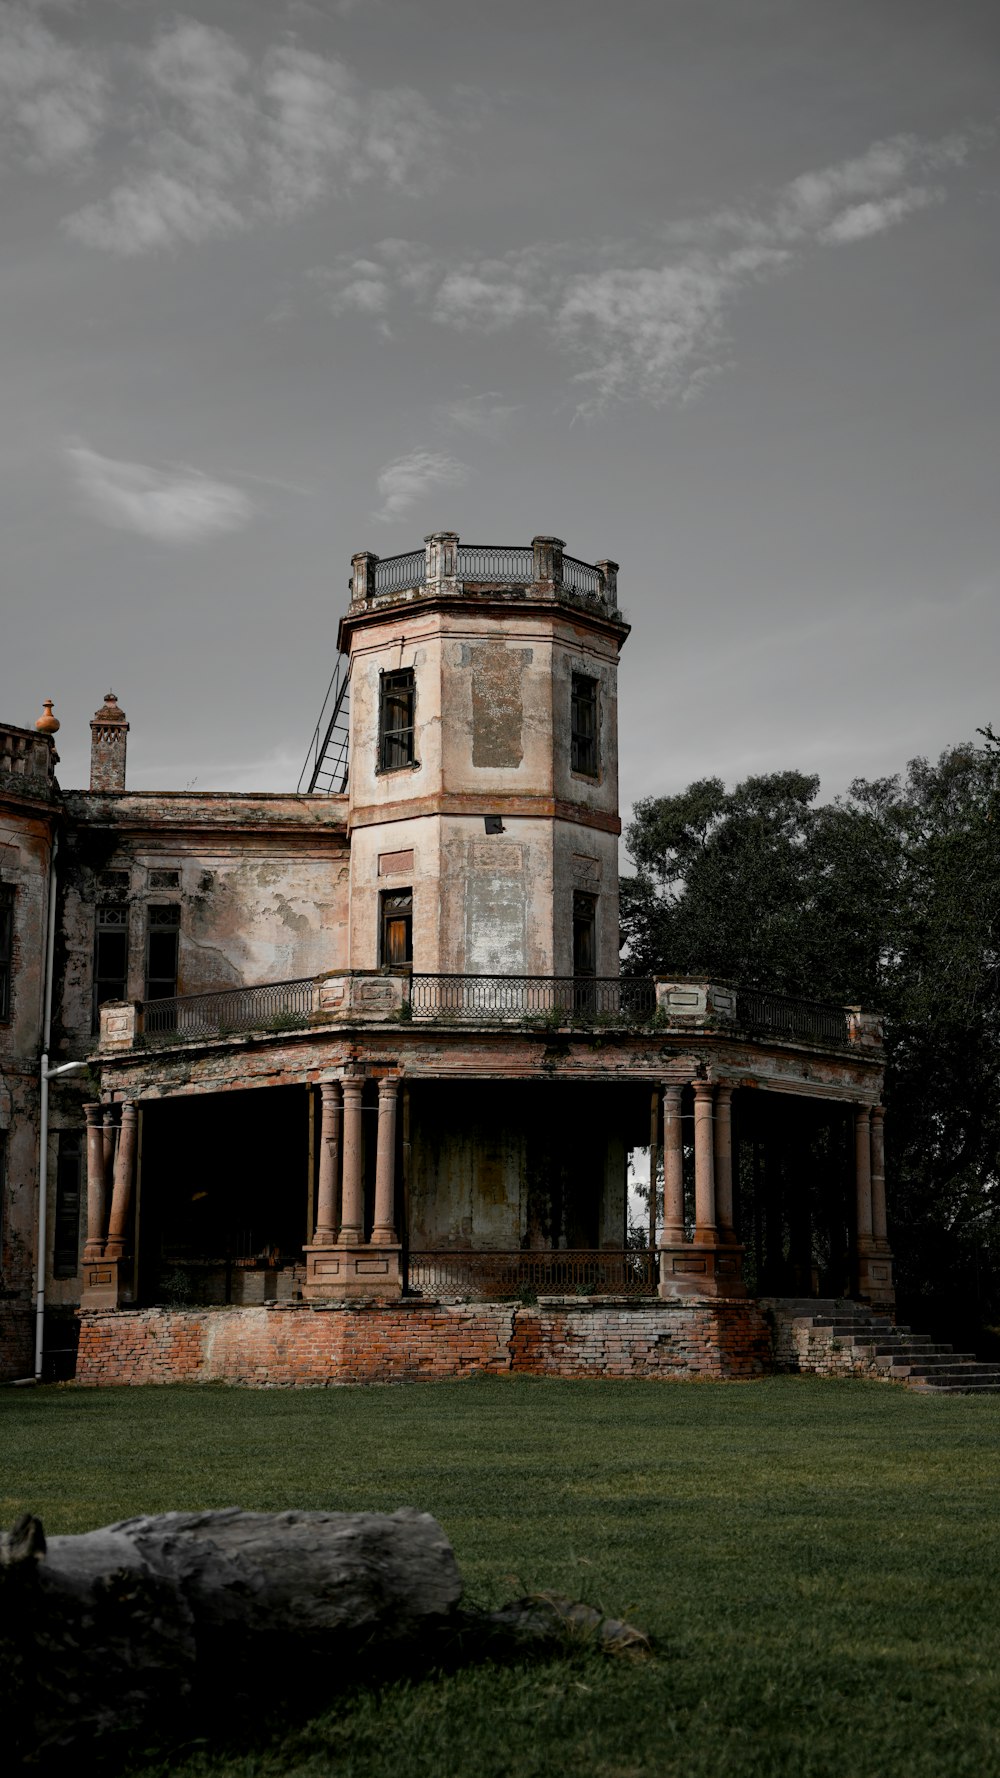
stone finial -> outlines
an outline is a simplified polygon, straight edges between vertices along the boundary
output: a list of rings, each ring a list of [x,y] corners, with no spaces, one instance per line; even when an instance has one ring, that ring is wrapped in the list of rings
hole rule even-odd
[[[53,699],[43,699],[43,712],[34,725],[36,730],[43,734],[54,734],[59,730],[61,725],[59,719],[55,717],[53,709]]]
[[[113,692],[108,692],[91,722],[92,739],[90,788],[92,792],[122,792],[125,788],[126,747],[129,723]]]

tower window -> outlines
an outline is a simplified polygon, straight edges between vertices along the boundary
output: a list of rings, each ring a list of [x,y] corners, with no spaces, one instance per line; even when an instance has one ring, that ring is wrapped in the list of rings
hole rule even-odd
[[[573,892],[573,977],[593,977],[596,973],[596,929],[597,897],[583,892]]]
[[[413,899],[411,890],[383,892],[380,899],[380,963],[388,968],[412,964],[412,913]]]
[[[13,890],[11,886],[0,884],[0,1022],[6,1022],[10,1019],[11,997],[11,981],[13,962]]]
[[[57,1278],[73,1278],[79,1266],[79,1241],[84,1155],[82,1134],[75,1131],[60,1131],[57,1163],[54,1230],[53,1275]]]
[[[597,730],[597,710],[598,680],[574,672],[571,683],[571,765],[574,772],[589,776],[598,776]]]
[[[128,955],[128,913],[126,907],[99,905],[96,912],[94,967],[94,1029],[99,1029],[99,1008],[105,1002],[127,999]]]
[[[382,674],[380,689],[379,743],[379,771],[389,771],[411,766],[415,763],[414,736],[415,678],[412,668]]]
[[[148,914],[145,999],[155,1000],[175,997],[177,989],[180,909],[178,904],[150,905]]]

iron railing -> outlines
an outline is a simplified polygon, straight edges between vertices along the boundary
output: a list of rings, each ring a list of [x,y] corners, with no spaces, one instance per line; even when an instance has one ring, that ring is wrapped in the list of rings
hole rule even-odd
[[[531,546],[488,546],[460,544],[457,549],[457,578],[484,584],[526,586],[532,583],[534,576],[534,553]]]
[[[374,589],[376,593],[406,590],[422,586],[426,578],[426,552],[422,549],[395,556],[381,559],[374,564]]]
[[[212,1037],[256,1031],[279,1031],[297,1028],[307,1023],[314,1006],[314,977],[146,1002],[144,1007],[143,1032],[145,1038]]]
[[[603,572],[594,565],[564,554],[562,582],[564,589],[579,595],[599,597],[603,597],[605,589]]]
[[[407,1266],[407,1287],[410,1292],[439,1297],[516,1298],[529,1291],[536,1294],[577,1295],[653,1296],[657,1291],[657,1255],[647,1249],[623,1250],[560,1249],[520,1251],[410,1251]]]
[[[628,1023],[650,1020],[656,1012],[656,985],[651,978],[625,978],[434,974],[415,973],[411,978],[411,1007],[413,1019],[436,1017],[441,1019],[523,1021],[617,1020]]]
[[[846,1014],[843,1008],[820,1002],[784,996],[757,989],[740,989],[736,993],[736,1023],[746,1031],[782,1037],[811,1039],[839,1047],[848,1045],[849,1039]]]

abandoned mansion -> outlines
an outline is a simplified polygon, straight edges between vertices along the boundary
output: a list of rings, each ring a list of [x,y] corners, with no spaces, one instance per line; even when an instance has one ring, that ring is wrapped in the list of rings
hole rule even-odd
[[[315,1384],[517,1368],[563,1373],[749,1375],[768,1366],[775,1302],[846,1298],[888,1312],[893,1299],[882,1162],[882,1035],[875,1015],[669,971],[645,979],[619,972],[617,668],[630,629],[617,602],[617,564],[576,560],[551,536],[518,547],[471,546],[445,531],[400,557],[354,556],[337,667],[297,793],[136,792],[127,788],[127,714],[110,691],[93,718],[89,788],[61,788],[52,701],[33,726],[0,725],[0,1374],[105,1381],[225,1380]],[[632,1221],[629,1182],[647,1174],[654,1188]]]

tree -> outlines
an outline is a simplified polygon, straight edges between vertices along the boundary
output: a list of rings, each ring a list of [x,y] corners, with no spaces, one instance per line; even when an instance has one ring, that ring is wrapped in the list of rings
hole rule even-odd
[[[888,1179],[902,1292],[947,1315],[974,1301],[982,1317],[1000,1319],[1000,743],[990,728],[980,731],[983,744],[951,748],[934,764],[914,759],[903,779],[857,780],[845,798],[817,806],[818,779],[792,771],[748,779],[728,793],[719,779],[696,781],[681,795],[638,802],[625,840],[637,870],[622,886],[625,967],[634,974],[666,969],[881,1010],[887,1018]]]

